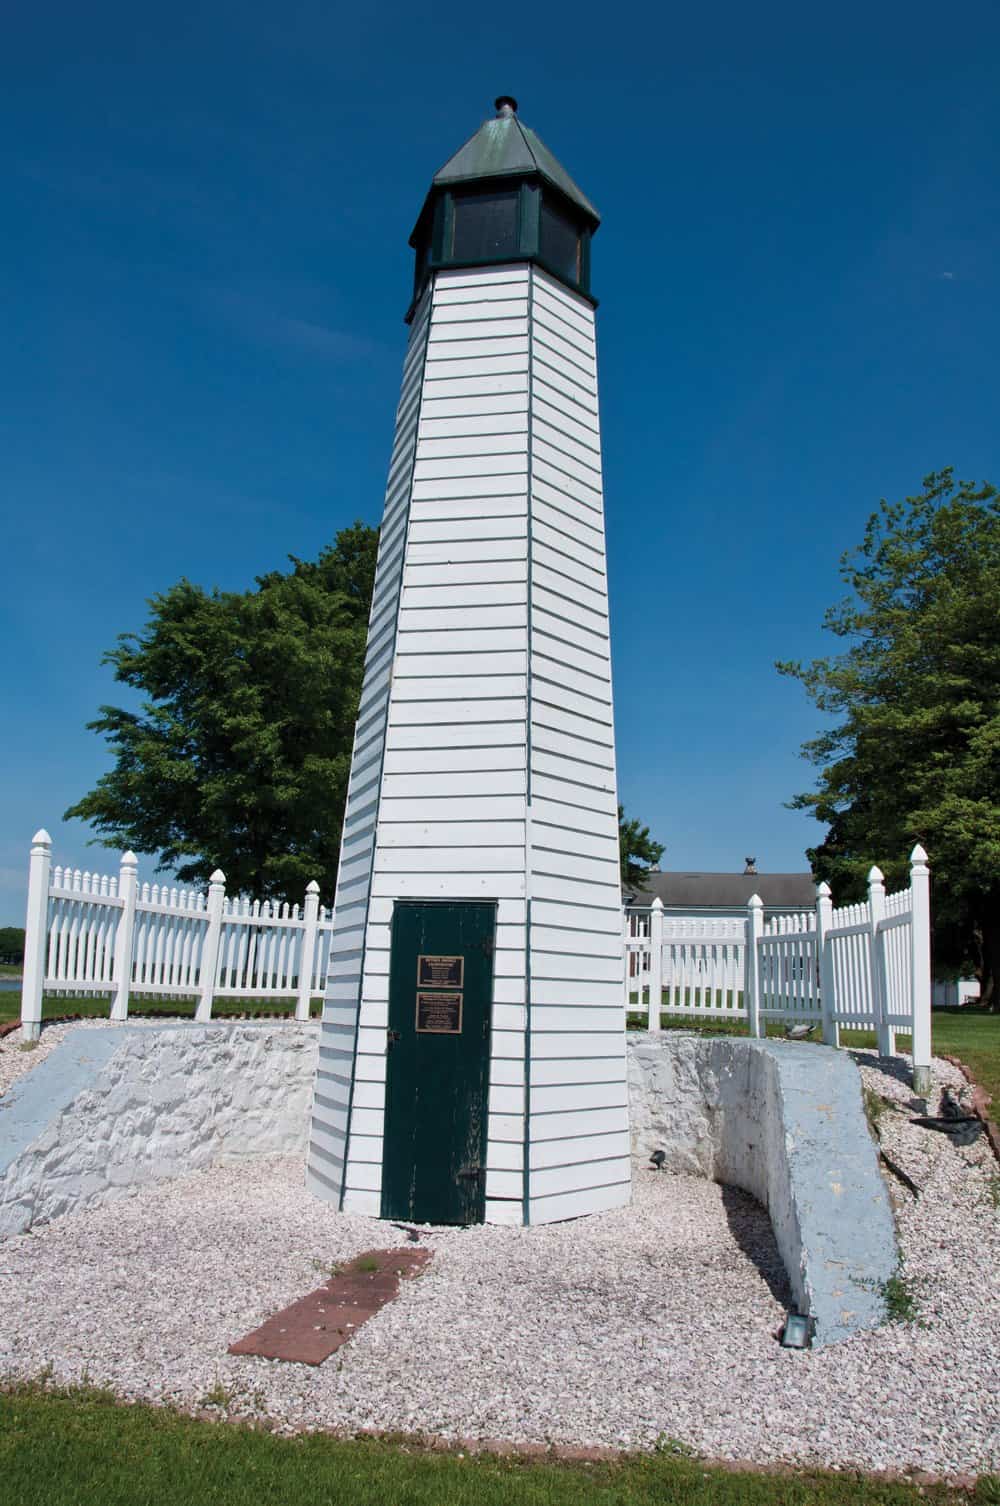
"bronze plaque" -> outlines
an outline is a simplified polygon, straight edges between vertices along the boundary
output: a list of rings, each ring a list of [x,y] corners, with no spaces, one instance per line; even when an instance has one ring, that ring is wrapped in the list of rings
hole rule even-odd
[[[418,992],[416,1002],[416,1032],[421,1033],[439,1033],[460,1034],[462,1029],[462,1017],[463,995],[458,992]]]
[[[464,975],[464,956],[419,955],[418,960],[418,974],[417,983],[419,988],[462,988]]]

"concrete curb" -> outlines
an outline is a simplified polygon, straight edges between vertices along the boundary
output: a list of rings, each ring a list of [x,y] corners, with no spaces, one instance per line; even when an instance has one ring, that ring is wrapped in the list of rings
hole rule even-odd
[[[899,1265],[894,1221],[875,1146],[863,1109],[860,1072],[851,1058],[826,1046],[731,1037],[708,1038],[672,1032],[660,1037],[629,1038],[633,1152],[643,1157],[662,1149],[667,1169],[698,1174],[745,1189],[767,1209],[798,1310],[816,1318],[815,1347],[838,1342],[863,1329],[878,1327],[884,1319],[882,1289]]]

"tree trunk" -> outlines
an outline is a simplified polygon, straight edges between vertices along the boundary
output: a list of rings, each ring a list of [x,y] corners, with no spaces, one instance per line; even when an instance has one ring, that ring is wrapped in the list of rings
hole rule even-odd
[[[982,952],[982,969],[980,977],[981,993],[981,1003],[995,1013],[1000,1013],[1000,897],[992,894],[981,920]]]

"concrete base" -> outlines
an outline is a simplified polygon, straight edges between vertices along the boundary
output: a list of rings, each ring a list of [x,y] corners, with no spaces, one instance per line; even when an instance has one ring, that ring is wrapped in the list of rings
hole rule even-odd
[[[659,1038],[629,1036],[630,1091],[633,1149],[639,1156],[663,1149],[668,1169],[699,1174],[745,1189],[767,1208],[798,1308],[815,1317],[817,1347],[883,1322],[884,1306],[879,1289],[897,1270],[898,1256],[891,1208],[864,1113],[858,1069],[847,1054],[808,1043],[703,1037],[672,1032]]]
[[[668,1033],[661,1037],[634,1035],[627,1040],[632,1148],[640,1157],[662,1148],[667,1167],[742,1187],[767,1207],[798,1307],[817,1318],[817,1344],[830,1343],[882,1320],[879,1286],[896,1271],[897,1255],[890,1206],[863,1111],[858,1070],[848,1055],[814,1045]],[[222,1024],[78,1028],[0,1101],[0,1234],[14,1234],[137,1186],[219,1162],[269,1154],[304,1154],[318,1043],[317,1025]]]
[[[929,1066],[915,1067],[912,1073],[912,1085],[915,1096],[922,1098],[928,1098],[932,1090],[932,1074]]]

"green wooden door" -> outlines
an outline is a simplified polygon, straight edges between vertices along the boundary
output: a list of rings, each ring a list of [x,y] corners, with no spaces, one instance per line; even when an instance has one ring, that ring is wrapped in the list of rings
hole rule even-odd
[[[495,904],[463,902],[403,902],[394,907],[390,971],[386,1103],[381,1216],[433,1223],[465,1225],[484,1221],[485,1167]]]

